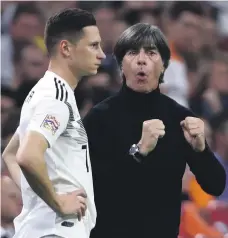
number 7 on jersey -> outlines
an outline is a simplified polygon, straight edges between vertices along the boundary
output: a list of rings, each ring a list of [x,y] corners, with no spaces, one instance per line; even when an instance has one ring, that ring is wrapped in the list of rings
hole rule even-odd
[[[87,145],[82,145],[82,149],[86,150],[86,164],[87,172],[89,172],[88,160],[87,151]]]

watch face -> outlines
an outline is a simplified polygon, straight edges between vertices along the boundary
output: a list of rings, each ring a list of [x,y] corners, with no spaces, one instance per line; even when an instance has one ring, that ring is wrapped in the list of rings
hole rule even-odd
[[[130,155],[134,155],[137,151],[138,153],[138,149],[137,145],[132,145],[132,146],[129,151]]]
[[[134,144],[135,145],[132,145],[129,151],[129,153],[132,157],[133,156],[134,159],[139,163],[143,162],[141,161],[141,157],[139,153],[139,149],[138,145]]]

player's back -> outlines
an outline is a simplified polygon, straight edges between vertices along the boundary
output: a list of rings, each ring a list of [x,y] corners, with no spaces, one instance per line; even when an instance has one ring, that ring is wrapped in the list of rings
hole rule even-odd
[[[60,194],[74,191],[78,189],[82,188],[86,191],[88,201],[86,215],[81,223],[86,223],[86,227],[88,234],[95,224],[96,216],[96,211],[94,201],[92,175],[88,147],[88,139],[79,114],[73,91],[66,81],[48,70],[43,78],[37,83],[27,96],[22,108],[19,128],[20,142],[27,131],[35,131],[42,134],[47,140],[49,147],[45,153],[45,159],[49,176],[56,192]],[[55,212],[47,206],[45,202],[35,194],[22,174],[21,185],[22,189],[23,207],[22,213],[15,219],[16,237],[21,238],[31,237],[38,238],[48,234],[55,234],[64,237],[73,237],[77,233],[78,225],[79,221],[75,218],[71,219],[63,219],[57,216]]]

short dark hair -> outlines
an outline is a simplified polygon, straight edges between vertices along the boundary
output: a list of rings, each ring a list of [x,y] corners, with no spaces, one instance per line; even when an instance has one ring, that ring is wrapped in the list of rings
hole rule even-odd
[[[167,69],[170,59],[170,49],[168,45],[167,41],[164,35],[158,27],[145,23],[137,23],[124,31],[119,38],[114,48],[114,54],[118,64],[121,66],[123,58],[128,51],[132,49],[138,49],[149,46],[154,45],[157,49],[160,54],[163,61],[164,68]],[[164,73],[160,76],[159,83],[163,82],[163,79]]]
[[[59,42],[63,39],[67,39],[68,41],[72,42],[76,40],[81,37],[83,32],[82,29],[87,26],[91,26],[96,25],[96,21],[92,13],[89,12],[78,8],[68,8],[70,9],[65,9],[57,13],[49,18],[46,24],[45,29],[45,42],[47,50],[49,54],[52,54],[55,46]]]
[[[204,15],[204,11],[201,3],[199,2],[181,1],[175,1],[177,2],[173,2],[168,10],[169,10],[169,14],[171,19],[173,20],[177,20],[183,12],[189,12],[196,15],[202,16]]]
[[[12,23],[16,23],[20,17],[21,15],[26,14],[36,15],[40,20],[44,20],[42,18],[42,16],[40,12],[33,4],[29,3],[30,4],[26,3],[22,3],[24,4],[18,4],[18,5],[13,16]]]

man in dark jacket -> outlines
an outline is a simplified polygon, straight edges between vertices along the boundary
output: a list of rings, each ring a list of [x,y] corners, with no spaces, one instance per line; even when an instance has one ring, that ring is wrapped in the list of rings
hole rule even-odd
[[[160,93],[159,85],[162,81],[165,70],[168,66],[170,55],[170,51],[165,38],[159,29],[148,24],[139,23],[130,27],[121,35],[115,47],[114,52],[122,73],[124,82],[121,90],[114,96],[105,100],[93,108],[84,119],[84,123],[89,139],[91,158],[94,179],[95,199],[98,214],[96,228],[92,231],[91,238],[178,238],[181,204],[182,177],[187,163],[196,177],[198,182],[207,193],[217,196],[223,192],[225,185],[225,173],[223,168],[210,150],[205,140],[204,123],[201,119],[195,117],[193,113],[166,96]]]

